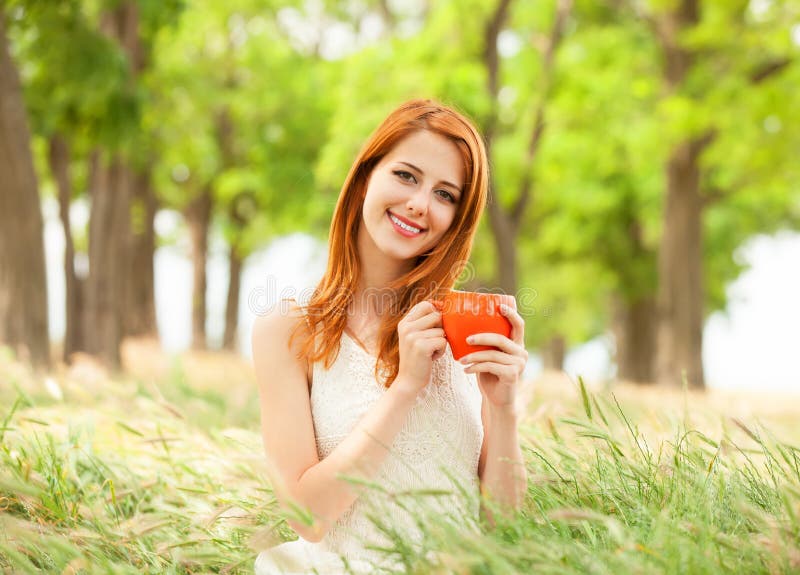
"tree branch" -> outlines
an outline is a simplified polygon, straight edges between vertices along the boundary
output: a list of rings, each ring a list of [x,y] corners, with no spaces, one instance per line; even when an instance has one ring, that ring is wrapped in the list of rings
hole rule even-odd
[[[487,24],[485,37],[486,41],[484,56],[484,60],[486,64],[488,73],[488,86],[489,92],[494,100],[498,92],[499,57],[497,47],[497,43],[499,34],[506,19],[511,0],[499,0],[491,19]]]
[[[497,114],[497,99],[499,88],[498,84],[499,68],[499,56],[497,46],[499,34],[506,19],[511,0],[499,0],[491,17],[485,28],[485,44],[483,58],[487,74],[487,91],[490,97],[491,109],[484,127],[484,137],[489,148],[494,138]]]
[[[387,0],[380,0],[378,3],[379,10],[382,18],[387,28],[392,31],[396,29],[397,21],[395,14],[392,11],[389,5]]]
[[[792,63],[792,59],[788,58],[780,58],[763,64],[751,73],[750,80],[753,84],[760,84],[773,76],[780,73]]]
[[[542,94],[536,107],[534,126],[529,141],[524,161],[526,168],[518,190],[517,197],[510,213],[512,227],[515,233],[519,226],[526,210],[532,199],[533,182],[531,167],[539,150],[546,123],[545,122],[546,103],[553,82],[555,53],[563,37],[565,27],[573,6],[573,0],[559,0],[554,22],[550,32],[548,41],[544,49],[543,60],[543,71]]]

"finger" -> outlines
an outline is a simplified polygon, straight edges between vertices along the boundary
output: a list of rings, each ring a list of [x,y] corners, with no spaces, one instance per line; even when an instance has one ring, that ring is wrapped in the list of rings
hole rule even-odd
[[[441,329],[434,328],[434,329],[418,332],[418,336],[414,341],[413,345],[420,351],[423,351],[426,355],[430,355],[435,360],[445,353],[447,344],[446,340]]]
[[[482,362],[478,363],[475,363],[463,369],[465,373],[490,373],[502,380],[518,380],[519,374],[515,367],[509,365],[492,362]]]
[[[490,332],[484,332],[471,335],[466,340],[468,344],[475,345],[495,347],[504,352],[515,355],[523,355],[524,349],[521,344],[514,341],[503,335]]]
[[[510,307],[515,310],[517,309],[516,299],[513,295],[507,294],[500,294],[500,304],[506,304]]]
[[[516,305],[513,308],[506,304],[501,304],[499,306],[501,314],[509,320],[512,326],[512,330],[510,339],[519,344],[524,346],[524,320],[515,309]]]
[[[442,343],[446,343],[445,334],[444,329],[437,327],[427,329],[417,332],[419,337],[425,339],[431,339],[440,338],[442,341]]]
[[[435,310],[423,316],[408,323],[408,331],[423,331],[432,328],[438,328],[442,326],[442,314]]]
[[[443,356],[446,352],[447,348],[447,341],[443,338],[432,338],[428,341],[435,341],[434,350],[432,356],[432,360],[436,360]]]
[[[409,310],[404,318],[406,322],[412,322],[436,310],[433,303],[429,300],[425,300],[416,304]]]
[[[413,321],[429,313],[434,309],[432,305],[429,301],[423,301],[416,304],[410,308],[405,317],[406,321]]]
[[[466,355],[459,360],[463,364],[467,364],[483,362],[492,362],[502,364],[523,366],[526,360],[520,355],[506,353],[498,350],[483,350]]]

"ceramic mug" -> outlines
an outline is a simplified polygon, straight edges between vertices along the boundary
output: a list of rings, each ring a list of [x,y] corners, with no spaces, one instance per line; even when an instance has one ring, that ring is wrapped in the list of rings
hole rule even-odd
[[[509,305],[512,309],[516,309],[516,302],[513,296],[502,294],[496,294],[477,292],[468,292],[452,290],[439,303],[438,307],[442,314],[442,323],[446,338],[450,346],[454,358],[458,360],[470,353],[483,350],[498,349],[492,346],[471,345],[466,342],[467,337],[479,333],[497,333],[510,338],[512,329],[511,323],[500,311],[500,304]]]

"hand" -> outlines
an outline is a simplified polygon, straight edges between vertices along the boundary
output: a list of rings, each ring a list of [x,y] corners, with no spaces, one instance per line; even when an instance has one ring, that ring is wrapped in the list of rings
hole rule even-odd
[[[482,333],[473,335],[467,340],[469,344],[493,346],[499,349],[474,352],[463,357],[460,362],[466,365],[465,373],[477,373],[479,387],[484,397],[493,408],[513,411],[522,374],[528,359],[528,354],[524,346],[524,321],[514,308],[502,303],[499,310],[512,324],[511,338],[496,333]]]
[[[447,344],[442,327],[441,314],[431,301],[423,301],[412,307],[403,319],[399,323],[397,328],[399,340],[399,367],[397,379],[398,385],[415,395],[429,384],[433,362],[445,353]]]

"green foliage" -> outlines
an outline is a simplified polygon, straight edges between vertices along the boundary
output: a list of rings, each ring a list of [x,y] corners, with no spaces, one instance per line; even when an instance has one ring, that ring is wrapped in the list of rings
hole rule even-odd
[[[145,65],[136,78],[121,49],[101,32],[102,15],[117,2],[70,0],[58,2],[6,1],[13,55],[19,64],[34,133],[37,158],[47,188],[46,138],[62,134],[72,148],[71,174],[75,196],[85,195],[89,155],[97,147],[122,150],[140,166],[150,166],[161,206],[181,211],[203,190],[212,192],[214,225],[243,258],[280,234],[305,230],[324,240],[342,182],[364,140],[390,109],[409,97],[435,97],[459,108],[485,128],[496,113],[491,145],[494,197],[511,210],[525,181],[531,181],[531,201],[522,218],[516,245],[520,288],[535,289],[539,299],[529,318],[528,343],[533,346],[559,333],[575,344],[608,330],[610,295],[629,302],[655,294],[667,157],[678,141],[708,135],[712,138],[701,158],[701,191],[704,199],[703,248],[707,313],[726,307],[726,286],[743,271],[733,254],[750,237],[800,225],[799,175],[800,113],[791,96],[800,84],[800,52],[796,40],[797,2],[700,2],[699,22],[679,37],[680,46],[693,53],[685,80],[668,90],[664,76],[664,57],[657,24],[677,3],[655,0],[635,5],[577,0],[569,16],[549,70],[544,51],[555,20],[557,3],[512,2],[499,37],[498,96],[493,103],[487,88],[485,31],[497,4],[481,0],[398,4],[373,1],[356,3],[236,0],[226,3],[137,0]],[[495,287],[497,260],[492,229],[483,222],[474,248],[472,285]],[[528,161],[528,146],[541,109],[545,128],[533,162]],[[562,310],[543,319],[543,309]]]
[[[83,130],[90,139],[108,138],[108,143],[124,141],[134,126],[135,106],[131,93],[126,94],[127,66],[124,56],[111,40],[103,36],[82,10],[80,1],[57,3],[11,2],[12,23],[16,30],[15,43],[17,59],[22,62],[21,71],[26,101],[35,132],[45,135]]]
[[[203,9],[187,10],[176,27],[164,30],[157,40],[158,63],[150,81],[160,92],[151,121],[158,134],[164,151],[157,166],[156,179],[167,203],[181,208],[206,185],[211,187],[217,208],[216,213],[227,240],[245,255],[275,235],[302,228],[315,186],[312,165],[324,136],[328,104],[317,96],[325,90],[320,63],[291,49],[276,19],[258,3],[244,1],[222,5],[211,3]],[[256,208],[244,221],[230,218],[233,203],[244,193],[253,196]],[[221,127],[222,120],[229,122],[226,128]]]

